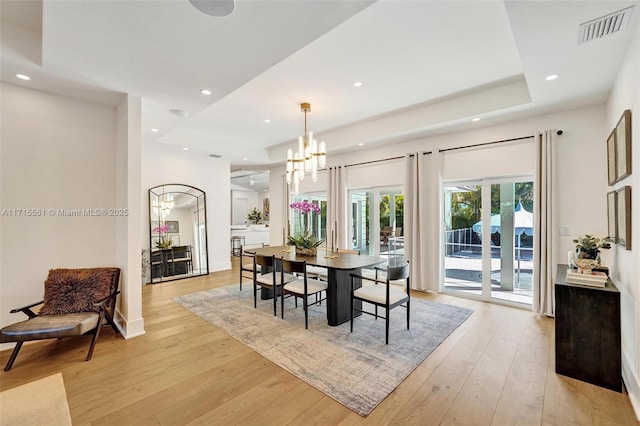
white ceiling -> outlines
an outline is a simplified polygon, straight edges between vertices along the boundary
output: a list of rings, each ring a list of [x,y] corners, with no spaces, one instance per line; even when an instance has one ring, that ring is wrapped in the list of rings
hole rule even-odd
[[[458,1],[396,0],[361,1],[273,0],[238,0],[234,14],[219,19],[199,12],[186,0],[159,1],[93,0],[22,1],[2,0],[2,48],[1,79],[5,81],[115,105],[125,92],[143,97],[143,141],[150,144],[173,144],[203,155],[218,154],[230,160],[232,167],[256,170],[283,163],[283,153],[303,131],[303,116],[298,105],[310,101],[309,128],[327,142],[329,154],[359,149],[358,144],[383,143],[507,120],[515,114],[536,114],[555,109],[604,102],[638,23],[638,1]],[[578,46],[578,24],[636,4],[629,29]],[[178,117],[168,112],[171,108],[185,110],[189,117]],[[14,77],[17,72],[31,75],[32,80],[26,83]],[[543,78],[552,72],[560,76],[550,83]],[[202,87],[212,91],[211,97],[200,94]],[[362,81],[362,88],[353,87],[354,81]],[[470,123],[476,115],[483,121]]]

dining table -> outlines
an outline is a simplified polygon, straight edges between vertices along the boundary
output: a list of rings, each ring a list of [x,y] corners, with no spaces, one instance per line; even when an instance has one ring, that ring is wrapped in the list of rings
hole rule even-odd
[[[336,251],[330,249],[318,248],[317,254],[313,256],[297,254],[295,246],[266,246],[261,248],[245,249],[246,252],[265,256],[273,256],[277,259],[281,259],[297,261],[306,261],[307,265],[327,268],[327,286],[328,284],[326,303],[328,325],[337,326],[351,319],[351,274],[362,275],[362,268],[369,268],[387,262],[387,258]],[[354,278],[354,290],[362,286],[361,279]],[[273,297],[273,293],[264,288],[263,298]],[[354,305],[357,310],[361,310],[361,303],[357,301],[358,306]]]

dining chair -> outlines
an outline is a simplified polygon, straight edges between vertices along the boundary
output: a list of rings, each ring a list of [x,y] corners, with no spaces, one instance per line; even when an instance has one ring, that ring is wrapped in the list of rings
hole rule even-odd
[[[389,341],[389,331],[390,311],[397,306],[401,306],[406,308],[407,331],[410,327],[410,280],[409,261],[400,266],[389,266],[386,271],[386,280],[368,278],[361,275],[351,274],[351,316],[350,320],[351,332],[353,332],[354,312],[355,311],[371,315],[378,318],[385,318],[385,341],[387,345]],[[372,304],[376,307],[374,314],[363,309],[356,309],[354,306],[354,301],[360,301]],[[364,281],[374,281],[375,285],[364,285],[356,290],[354,287],[354,279],[360,279]],[[378,307],[384,308],[385,312],[385,317],[378,316]],[[391,282],[405,281],[403,288]]]
[[[278,294],[282,292],[282,285],[297,279],[297,277],[288,273],[277,273],[276,260],[275,255],[267,256],[256,254],[253,259],[253,282],[254,304],[254,308],[257,308],[257,293],[258,287],[272,290],[273,294],[273,313],[276,317],[276,307]]]
[[[254,254],[245,251],[247,246],[240,246],[240,260],[239,283],[240,292],[242,289],[243,278],[253,279],[254,261],[253,263]],[[260,265],[257,265],[257,272],[261,272],[261,268]],[[262,242],[261,246],[263,247],[266,245]],[[250,276],[244,275],[249,272]]]
[[[309,278],[307,274],[307,266],[306,261],[293,261],[282,259],[282,268],[281,273],[284,278],[285,273],[300,274],[303,278],[298,278],[294,281],[289,282],[282,287],[281,304],[281,318],[284,319],[284,301],[287,294],[295,298],[297,308],[297,298],[301,298],[303,302],[303,306],[305,317],[305,329],[308,329],[308,307],[320,303],[326,299],[326,292],[328,286],[327,282],[316,279]],[[313,303],[309,303],[308,298],[313,295],[317,296]],[[325,298],[318,298],[324,290]]]

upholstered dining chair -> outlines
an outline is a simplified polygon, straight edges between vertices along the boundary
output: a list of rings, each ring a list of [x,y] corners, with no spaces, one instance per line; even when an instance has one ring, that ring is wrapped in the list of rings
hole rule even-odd
[[[256,254],[253,259],[253,282],[254,304],[254,308],[257,308],[257,300],[258,288],[263,289],[263,288],[272,290],[273,294],[273,313],[276,317],[276,309],[278,294],[282,292],[282,285],[295,280],[298,278],[290,273],[281,274],[278,270],[275,256],[267,256]]]
[[[307,274],[307,266],[306,261],[293,261],[282,259],[282,269],[281,273],[283,277],[285,273],[296,274],[300,277],[284,285],[281,297],[281,318],[284,319],[284,301],[287,295],[295,297],[297,306],[297,298],[301,298],[303,302],[303,306],[305,317],[305,329],[308,329],[308,307],[320,303],[326,299],[326,291],[328,287],[327,282],[309,278]],[[315,302],[309,303],[308,298],[314,295],[316,296]],[[324,290],[325,298],[317,298]]]
[[[389,266],[386,271],[386,280],[368,278],[361,275],[351,274],[351,315],[350,322],[351,332],[353,332],[354,314],[354,310],[377,317],[375,318],[385,318],[385,341],[387,345],[389,341],[389,331],[390,311],[396,307],[401,306],[406,308],[407,331],[410,327],[410,292],[409,261],[400,266]],[[375,313],[368,312],[363,309],[359,310],[354,307],[354,301],[358,301],[356,300],[372,304],[376,307]],[[365,281],[373,281],[375,285],[364,285],[356,290],[354,287],[354,281],[356,278]],[[385,313],[384,317],[378,315],[378,307],[384,308]],[[402,280],[404,281],[404,288],[394,284]]]
[[[13,313],[22,312],[28,316],[27,320],[9,325],[0,330],[0,339],[1,343],[17,342],[8,360],[4,370],[10,370],[24,342],[28,341],[77,336],[93,334],[86,359],[86,362],[91,359],[101,328],[106,321],[113,329],[115,333],[120,333],[113,320],[120,274],[120,268],[88,268],[84,269],[51,269],[44,284],[44,300],[9,311]],[[43,303],[42,308],[36,313],[31,309]]]

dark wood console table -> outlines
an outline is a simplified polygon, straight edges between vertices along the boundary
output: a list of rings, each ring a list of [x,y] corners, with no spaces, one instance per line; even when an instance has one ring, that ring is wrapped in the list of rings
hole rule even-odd
[[[558,265],[555,288],[556,309],[555,326],[555,349],[556,373],[620,392],[622,391],[621,363],[621,334],[620,293],[610,279],[604,288],[593,287],[567,283],[566,278],[567,265]]]

